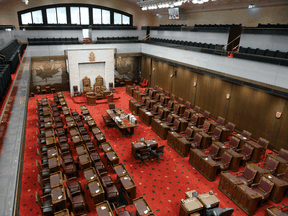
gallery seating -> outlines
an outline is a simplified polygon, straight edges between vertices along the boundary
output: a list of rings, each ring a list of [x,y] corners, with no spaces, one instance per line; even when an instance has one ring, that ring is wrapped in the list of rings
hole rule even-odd
[[[54,38],[28,38],[28,41],[29,45],[56,45],[73,44],[80,44],[78,37],[74,38],[73,37],[69,38],[65,37],[66,38],[56,38],[52,37]]]
[[[97,41],[96,42],[97,44],[112,43],[132,43],[139,42],[139,40],[138,36],[129,36],[125,37],[97,37]]]
[[[9,64],[4,64],[6,65],[0,65],[0,101],[1,103],[4,99],[6,93],[8,89],[9,85],[11,81],[11,68]]]

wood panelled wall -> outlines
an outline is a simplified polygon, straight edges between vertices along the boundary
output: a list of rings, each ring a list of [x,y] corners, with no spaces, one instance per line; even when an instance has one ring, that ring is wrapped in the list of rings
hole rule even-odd
[[[175,95],[191,102],[191,108],[196,105],[200,106],[202,111],[207,110],[211,112],[211,116],[215,118],[221,116],[226,119],[226,123],[230,121],[236,124],[236,129],[240,131],[247,130],[251,132],[254,139],[262,137],[270,141],[269,148],[277,150],[281,148],[288,149],[288,115],[287,98],[279,97],[275,95],[269,94],[263,91],[246,86],[228,82],[212,76],[200,74],[186,68],[171,65],[160,60],[155,60],[148,57],[142,56],[142,78],[149,79],[149,86],[157,85]],[[283,114],[278,120],[276,116],[277,111]],[[178,75],[170,79],[170,75],[176,71]],[[226,98],[227,94],[231,95],[229,99]],[[196,86],[193,85],[196,81]]]

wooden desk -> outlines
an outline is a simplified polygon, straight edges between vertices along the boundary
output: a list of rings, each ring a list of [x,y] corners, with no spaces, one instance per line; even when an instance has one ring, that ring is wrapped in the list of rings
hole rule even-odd
[[[76,147],[76,152],[78,156],[89,153],[87,152],[87,148],[83,145],[80,145]]]
[[[72,137],[76,136],[80,136],[80,134],[78,130],[78,128],[74,127],[76,128],[70,128],[69,132],[71,136]]]
[[[120,181],[123,189],[124,189],[125,193],[129,199],[129,200],[128,204],[129,203],[134,199],[136,198],[136,185],[135,183],[128,173],[127,172],[126,176],[124,176],[120,177]]]
[[[88,168],[83,171],[85,179],[86,179],[87,183],[96,180],[94,179],[98,179],[98,176],[96,171],[94,167],[90,168]]]
[[[152,118],[156,115],[154,115],[149,111],[147,111],[143,114],[142,119],[141,119],[140,110],[139,112],[139,116],[142,121],[144,123],[148,126],[151,126],[152,122]]]
[[[188,122],[183,118],[179,118],[180,124],[179,128],[180,126],[180,132],[184,132],[186,129],[188,125]]]
[[[168,132],[167,140],[167,144],[175,150],[177,151],[176,145],[177,139],[179,136],[181,137],[182,136],[177,133],[178,132],[171,131]]]
[[[259,144],[254,142],[250,140],[245,142],[254,148],[253,152],[251,156],[251,161],[255,163],[258,163],[260,160],[261,153],[264,149],[264,147],[260,145]]]
[[[147,145],[145,146],[152,149],[152,150],[156,150],[158,147],[158,142],[157,141],[153,139],[148,139],[150,140],[146,140],[143,142]]]
[[[63,209],[65,210],[59,211],[54,213],[54,216],[70,216],[69,210],[67,209]]]
[[[127,119],[126,118],[122,119],[121,118],[122,122],[121,126],[118,122],[114,121],[116,116],[121,112],[124,113],[125,117],[127,115],[125,111],[121,109],[113,109],[117,112],[115,113],[114,114],[113,110],[106,110],[107,114],[111,117],[120,131],[123,137],[132,136],[134,135],[134,128],[138,126],[139,125],[131,122]],[[130,130],[130,131],[128,130],[129,128]]]
[[[129,110],[133,113],[135,114],[133,115],[139,115],[139,107],[141,106],[137,106],[137,101],[131,100],[129,100]]]
[[[114,151],[114,150],[110,143],[109,142],[105,142],[101,144],[100,147],[103,151],[105,153],[112,151]]]
[[[93,129],[92,127],[92,132],[95,137],[96,135],[102,133],[101,129],[98,127],[94,127]]]
[[[216,178],[217,172],[219,168],[220,170],[220,165],[213,160],[209,157],[201,157],[202,161],[202,163],[200,162],[201,163],[199,167],[198,165],[198,170],[210,181],[214,181]],[[202,168],[201,166],[202,164]]]
[[[88,110],[87,106],[86,105],[82,105],[81,107],[80,105],[80,110],[83,111],[84,110]]]
[[[209,208],[214,208],[219,206],[220,200],[213,194],[206,193],[208,194],[204,194],[200,195],[197,197],[199,201],[203,204],[203,210],[202,215],[205,216],[206,216],[206,210],[209,205]]]
[[[74,120],[67,122],[67,124],[66,124],[69,129],[70,132],[70,129],[76,127],[76,122],[75,124]]]
[[[97,125],[95,121],[93,120],[95,119],[87,121],[87,124],[89,128],[96,127]]]
[[[59,211],[67,208],[66,201],[66,197],[65,188],[63,185],[51,189],[51,197],[54,211]]]
[[[52,128],[45,130],[45,136],[46,138],[50,137],[55,136],[54,131],[54,129]]]
[[[227,150],[227,151],[232,157],[232,159],[230,163],[229,169],[234,172],[237,172],[239,168],[241,160],[242,160],[243,156],[242,156],[233,150],[231,149]]]
[[[115,151],[111,151],[106,153],[107,158],[107,162],[108,161],[112,164],[114,165],[119,163],[119,158],[116,152]]]
[[[44,123],[44,126],[46,130],[49,129],[53,128],[53,123],[51,122],[48,122]]]
[[[96,211],[98,215],[99,216],[114,216],[113,212],[108,201],[104,200],[106,201],[99,203],[95,205]]]
[[[163,118],[166,119],[171,111],[167,108],[165,106],[163,109],[162,107],[163,113]],[[159,108],[158,107],[158,109],[159,109]]]
[[[177,139],[176,137],[176,141],[175,150],[183,157],[187,157],[189,153],[191,146],[191,142],[186,139],[185,136],[180,136],[178,135]],[[175,136],[177,136],[176,133]]]
[[[121,162],[120,164],[114,165],[113,168],[115,172],[119,178],[128,174],[129,174],[125,167]]]
[[[227,196],[231,199],[233,200],[235,198],[235,194],[236,190],[234,189],[238,186],[237,185],[243,184],[243,182],[237,178],[232,174],[227,171],[222,171],[221,174],[220,180],[218,188],[221,191]]]
[[[244,184],[240,184],[242,185],[237,185],[237,187],[236,189],[234,203],[238,205],[246,214],[251,215],[255,214],[257,207],[258,202],[263,198],[246,185]]]
[[[47,150],[47,156],[48,158],[57,157],[58,159],[58,150],[56,146],[52,147],[48,149]]]
[[[185,105],[181,104],[177,104],[179,105],[179,115],[183,115],[185,111],[186,108]]]
[[[194,213],[200,213],[200,215],[201,215],[203,208],[203,204],[196,198],[190,198],[183,200],[180,204],[180,211],[179,216],[189,216]]]
[[[50,172],[51,173],[60,171],[60,163],[58,157],[51,157],[53,158],[49,158],[48,161],[48,165]]]
[[[190,149],[189,162],[194,168],[198,169],[198,166],[199,168],[202,162],[202,157],[207,157],[203,152],[198,149]]]
[[[266,174],[270,174],[268,173],[270,172],[266,171],[260,167],[255,164],[251,163],[250,162],[249,166],[258,171],[257,172],[257,173],[254,180],[254,183],[259,183],[261,178],[262,177]]]
[[[95,135],[95,138],[97,141],[98,146],[102,143],[106,142],[106,138],[102,132],[100,133]]]
[[[231,148],[229,148],[229,147],[222,143],[218,141],[215,141],[212,143],[219,147],[219,151],[217,157],[222,157],[223,153]]]
[[[205,120],[205,116],[201,114],[197,113],[195,114],[198,116],[197,127],[199,125],[203,125]]]
[[[134,86],[128,85],[126,85],[126,94],[127,94],[132,97],[133,97],[133,90],[135,89]]]
[[[136,154],[138,154],[136,153],[142,149],[146,148],[146,143],[145,145],[144,141],[138,141],[133,144],[132,145],[132,151],[131,153],[134,160],[136,160],[138,158]]]
[[[219,126],[216,127],[222,130],[221,136],[219,140],[219,141],[224,142],[226,142],[230,139],[228,139],[230,131],[229,129],[224,126],[217,125]],[[213,129],[210,130],[213,131]]]
[[[50,187],[53,188],[63,185],[63,176],[61,171],[57,172],[56,172],[52,174],[50,174]]]
[[[83,141],[81,136],[75,136],[71,138],[73,139],[72,140],[74,144],[74,148],[78,146],[83,144]]]
[[[202,137],[202,139],[200,145],[201,149],[209,149],[212,143],[212,139],[210,135],[209,135],[204,132],[199,132],[199,133]]]
[[[150,214],[148,213],[153,213],[153,211],[148,203],[145,198],[141,196],[141,197],[134,199],[133,202],[135,206],[137,214],[137,215],[142,216]]]
[[[274,159],[279,162],[279,164],[276,170],[276,174],[285,173],[286,170],[288,165],[288,161],[287,161],[284,159],[275,154],[271,153],[268,154],[267,152],[266,155],[268,157],[270,157]]]
[[[164,140],[166,140],[168,135],[168,131],[170,130],[170,126],[167,125],[167,123],[162,123],[162,122],[159,124],[158,131],[156,132],[158,136],[159,136]]]
[[[272,191],[270,195],[270,198],[273,202],[278,203],[282,201],[284,193],[287,189],[288,188],[288,184],[274,176],[270,174],[265,174],[264,177],[268,179],[270,181],[274,183],[274,185]]]
[[[91,166],[91,160],[88,154],[84,154],[79,156],[79,160],[81,167],[86,168],[90,168]]]
[[[100,180],[95,178],[94,180],[89,182],[88,185],[88,186],[90,193],[91,197],[94,201],[94,203],[96,203],[103,202],[105,199],[105,192],[101,184]]]
[[[274,206],[270,206],[266,208],[265,215],[263,216],[287,216],[287,211],[286,209],[283,213],[281,210]]]
[[[238,148],[239,149],[243,149],[243,148],[245,144],[245,142],[249,141],[251,139],[248,139],[240,134],[232,134],[232,136],[234,136],[238,138],[239,140],[240,138],[240,142]]]

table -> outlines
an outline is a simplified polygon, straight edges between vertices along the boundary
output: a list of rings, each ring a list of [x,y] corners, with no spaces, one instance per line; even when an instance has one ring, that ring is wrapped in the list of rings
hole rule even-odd
[[[54,210],[55,211],[57,211],[62,210],[67,208],[66,201],[66,197],[65,188],[63,185],[51,189],[51,197]]]
[[[54,216],[70,216],[69,210],[67,209],[63,209],[65,210],[59,211],[54,213]]]
[[[144,141],[138,141],[133,144],[132,142],[132,144],[131,153],[134,160],[136,160],[138,158],[136,154],[142,149],[146,148],[146,143],[145,145]]]
[[[98,127],[94,127],[93,129],[92,127],[92,132],[94,136],[101,133],[102,132],[100,128]]]
[[[253,169],[257,170],[257,173],[254,180],[254,183],[259,183],[261,178],[262,177],[266,174],[270,174],[268,173],[270,172],[266,171],[260,167],[255,164],[249,163],[249,167],[250,165]]]
[[[165,118],[166,119],[171,111],[167,108],[165,106],[163,109],[162,107],[163,113],[163,118]],[[159,109],[159,108],[158,107],[158,109]]]
[[[98,215],[99,216],[114,216],[113,212],[108,201],[104,200],[106,201],[99,203],[95,205],[96,211]]]
[[[122,121],[122,125],[121,125],[117,122],[115,122],[115,117],[120,115],[121,112],[124,113],[125,117],[127,115],[126,112],[125,113],[123,109],[114,109],[114,111],[112,110],[106,110],[107,114],[111,117],[120,131],[123,137],[132,136],[134,135],[134,128],[138,126],[138,124],[133,123],[128,120],[127,118],[121,119]],[[129,128],[130,130],[130,131],[128,130]]]
[[[244,184],[242,181],[237,178],[232,174],[227,171],[222,171],[221,174],[220,180],[218,188],[221,191],[227,196],[231,199],[233,200],[235,198],[235,194],[236,190],[234,189],[238,186],[236,185]]]
[[[141,197],[134,199],[133,202],[135,206],[137,214],[140,216],[150,214],[148,213],[153,213],[153,211],[150,206],[146,200],[142,195]]]
[[[201,215],[206,216],[206,209],[218,207],[220,202],[220,201],[214,194],[206,193],[201,195],[200,195],[197,197],[199,201],[203,204],[203,211]]]
[[[201,214],[203,209],[203,205],[197,198],[193,197],[194,198],[190,198],[183,200],[180,204],[180,211],[179,216],[189,216],[194,213],[200,213],[201,216]]]
[[[198,165],[198,170],[210,181],[214,181],[216,178],[217,172],[220,168],[220,165],[213,160],[212,161],[211,157],[201,157],[202,161],[202,164],[200,161],[200,168]]]
[[[120,164],[114,165],[113,168],[115,172],[119,178],[126,175],[127,173],[128,175],[128,172],[125,167],[121,162]]]
[[[153,115],[151,112],[147,110],[142,116],[142,120],[141,117],[141,115],[140,115],[139,116],[143,123],[144,123],[148,126],[151,126],[152,122],[152,118],[156,115]],[[140,111],[139,113],[140,114]]]
[[[189,153],[191,145],[191,141],[188,140],[184,137],[186,136],[180,136],[176,133],[174,132],[175,133],[174,136],[178,136],[177,135],[179,136],[177,137],[176,138],[175,150],[183,157],[187,157]],[[171,134],[171,136],[173,136],[173,131]]]
[[[57,171],[59,172],[56,172],[52,174],[50,174],[50,187],[53,188],[63,185],[63,176],[61,171]]]
[[[91,197],[94,201],[94,203],[97,202],[97,203],[102,202],[105,200],[105,192],[103,188],[99,179],[94,179],[94,180],[89,182],[88,185],[88,186],[90,193]]]
[[[60,171],[60,163],[58,157],[51,157],[53,158],[49,158],[48,161],[48,165],[50,172],[51,173]]]
[[[76,147],[76,152],[78,156],[85,154],[87,154],[87,150],[85,146],[84,145],[80,145]]]
[[[114,150],[110,143],[109,142],[105,142],[101,144],[100,147],[103,151],[105,153],[109,152],[110,151],[114,151]]]
[[[75,136],[71,138],[73,139],[72,140],[74,144],[74,147],[76,147],[83,144],[83,141],[81,136]]]
[[[230,139],[228,139],[230,131],[229,129],[224,126],[219,125],[216,127],[222,130],[222,131],[219,141],[224,142],[226,142]],[[211,130],[212,132],[212,129]]]
[[[152,150],[156,150],[158,147],[158,142],[154,139],[148,139],[150,140],[146,140],[143,142],[147,145],[145,146],[152,149]]]
[[[264,149],[264,147],[260,145],[259,144],[254,142],[250,140],[245,142],[254,148],[253,152],[251,156],[251,161],[255,163],[258,163],[260,160],[261,153]]]
[[[231,171],[236,172],[238,171],[240,165],[241,159],[242,161],[243,156],[242,156],[233,150],[231,149],[227,150],[227,151],[232,157],[232,161],[231,159],[230,165],[229,167]]]
[[[78,128],[74,127],[76,128],[70,128],[69,132],[71,136],[72,137],[76,136],[80,136],[80,134],[78,130]]]
[[[284,159],[275,154],[271,153],[268,154],[267,152],[266,155],[268,157],[270,157],[274,159],[279,162],[279,164],[276,170],[276,174],[285,173],[285,172],[287,168],[287,161]],[[255,149],[254,150],[255,152]]]
[[[231,148],[229,148],[229,147],[222,143],[218,141],[213,141],[213,145],[214,144],[219,147],[219,151],[217,157],[222,157],[223,153]]]
[[[257,207],[258,202],[263,198],[246,185],[244,184],[237,185],[237,186],[235,194],[234,203],[238,205],[246,214],[251,215],[255,214]]]
[[[87,121],[87,126],[88,124],[89,128],[96,127],[97,125],[95,121],[93,120],[95,119]]]
[[[135,87],[130,85],[126,85],[126,94],[127,94],[132,97],[133,97],[133,90],[135,90]]]
[[[48,158],[57,157],[58,159],[58,150],[56,146],[54,147],[48,148],[47,151],[47,156]]]
[[[136,185],[135,183],[128,173],[124,176],[120,177],[120,181],[123,189],[124,189],[125,193],[129,199],[129,203],[134,199],[136,198]]]
[[[163,140],[166,140],[168,135],[168,133],[170,129],[170,127],[173,125],[169,126],[167,124],[169,123],[164,122],[166,123],[161,122],[158,127],[158,130],[155,131],[159,137],[160,136]]]
[[[85,179],[86,179],[87,183],[93,181],[95,180],[93,179],[98,179],[98,176],[94,167],[90,168],[88,168],[83,171]]]
[[[110,161],[108,162],[114,165],[119,163],[119,158],[116,152],[113,150],[114,151],[110,151],[106,153],[107,158],[107,162]]]
[[[193,193],[198,191],[194,190],[190,190],[192,191],[185,192],[185,199],[193,198]]]
[[[73,120],[69,122],[66,123],[68,124],[66,124],[69,129],[70,132],[70,129],[76,127],[76,122],[75,124],[74,120]]]
[[[189,162],[193,167],[197,169],[199,165],[199,168],[202,162],[202,159],[200,158],[205,157],[207,157],[203,152],[198,149],[190,149],[189,160]]]
[[[91,161],[90,157],[86,154],[81,155],[79,157],[79,161],[81,165],[81,167],[86,168],[90,168],[91,166]]]
[[[287,190],[288,186],[288,184],[274,176],[270,174],[265,174],[264,177],[268,179],[270,181],[274,183],[274,185],[270,195],[270,198],[273,202],[278,203],[282,201],[285,190]]]
[[[140,105],[137,106],[137,102],[133,100],[129,100],[129,110],[135,115],[139,115],[139,109]]]
[[[210,147],[212,143],[212,139],[211,136],[204,132],[199,132],[199,133],[202,137],[202,139],[200,145],[201,149],[209,149],[209,147]]]

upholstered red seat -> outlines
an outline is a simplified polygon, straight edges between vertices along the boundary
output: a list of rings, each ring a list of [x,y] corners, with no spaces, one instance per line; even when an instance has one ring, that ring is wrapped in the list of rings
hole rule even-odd
[[[189,121],[188,126],[196,126],[197,128],[198,120],[198,116],[194,114],[193,115],[190,122]]]
[[[194,138],[194,139],[191,143],[191,147],[192,149],[199,148],[200,148],[200,145],[202,140],[202,136],[201,135],[197,133]]]
[[[279,161],[276,160],[270,157],[267,157],[266,161],[264,163],[260,163],[259,166],[262,165],[263,165],[262,169],[269,172],[270,174],[274,174],[279,164]]]
[[[221,158],[214,158],[218,161],[215,162],[218,163],[220,166],[220,168],[223,172],[223,170],[227,170],[229,167],[230,163],[232,159],[232,156],[228,153],[226,152],[228,151],[225,151],[222,156]]]
[[[256,170],[249,166],[246,166],[244,170],[245,171],[242,171],[238,172],[234,175],[245,184],[249,186],[252,184],[257,173],[257,170]],[[243,174],[239,176],[240,173],[241,173]]]
[[[217,157],[219,151],[219,147],[214,144],[212,144],[209,150],[210,151],[204,154],[212,158],[212,159],[216,159],[214,158]]]
[[[238,147],[240,143],[240,139],[236,138],[237,137],[232,136],[230,141],[228,147],[232,149],[232,150],[236,150]]]
[[[261,206],[267,202],[265,201],[268,201],[270,194],[274,185],[275,184],[269,181],[269,180],[264,177],[262,177],[259,183],[256,183],[251,185],[251,189],[261,196],[262,197]]]
[[[222,132],[222,130],[220,128],[216,127],[213,132],[209,132],[209,134],[211,137],[212,141],[218,141],[220,139]]]
[[[244,149],[241,149],[238,153],[243,157],[242,160],[242,161],[246,162],[250,160],[251,158],[252,152],[253,154],[254,147],[250,146],[252,145],[245,144],[243,148]]]

